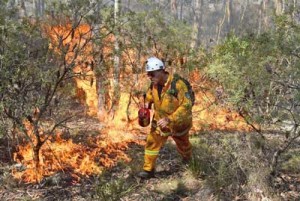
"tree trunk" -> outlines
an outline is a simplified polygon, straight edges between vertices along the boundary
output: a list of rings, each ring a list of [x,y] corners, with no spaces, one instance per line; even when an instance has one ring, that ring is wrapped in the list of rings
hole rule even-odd
[[[239,24],[241,24],[242,26],[245,15],[249,2],[249,0],[248,0],[245,2],[245,6],[243,6],[242,14],[241,15]]]
[[[266,9],[267,0],[262,0],[260,6],[259,5],[259,10],[258,27],[258,33],[257,33],[258,35],[265,31],[266,29],[267,31],[268,23],[268,17]]]
[[[263,16],[263,30],[267,30],[269,25],[268,23],[269,19],[268,21],[267,6],[267,1],[269,0],[263,0],[262,4]]]
[[[113,97],[112,106],[110,110],[110,114],[113,120],[115,112],[117,110],[119,102],[120,94],[119,78],[120,76],[120,57],[119,38],[119,25],[118,25],[120,10],[120,0],[115,0],[114,5],[114,17],[115,29],[114,34],[115,38],[114,45],[114,62],[113,81]]]
[[[283,1],[281,0],[275,0],[276,15],[281,15],[283,12]]]
[[[263,2],[262,0],[260,7],[259,8],[259,12],[258,25],[258,29],[257,34],[260,35],[261,34],[262,24],[263,19],[264,21],[263,12]]]
[[[44,0],[39,0],[40,2],[40,13],[42,17],[44,14],[45,8],[45,4]]]
[[[20,2],[19,13],[19,18],[27,17],[28,16],[27,11],[27,9],[25,5],[25,0],[21,0]]]
[[[293,9],[292,13],[293,19],[295,16],[296,7],[297,3],[297,0],[293,0]]]
[[[40,177],[42,173],[41,171],[40,160],[40,156],[39,154],[42,146],[45,141],[42,141],[41,139],[41,135],[39,131],[38,132],[38,128],[35,124],[34,127],[33,131],[36,138],[36,143],[33,143],[33,150],[34,154],[33,157],[35,164],[37,178],[36,176],[36,182],[40,182]]]
[[[219,24],[217,30],[217,38],[216,40],[218,45],[219,43],[220,36],[221,34],[222,28],[226,19],[227,12],[225,11],[227,11],[226,6],[226,0],[225,1],[223,5],[224,9],[224,14],[222,18],[221,20],[220,18]]]
[[[200,12],[201,5],[200,1],[202,0],[195,0],[195,6],[194,4],[195,13],[193,19],[193,23],[192,36],[192,40],[190,46],[192,49],[196,48],[197,44],[198,38],[199,27],[201,22],[199,22]]]
[[[226,19],[227,17],[226,26],[226,30],[224,31],[229,32],[231,30],[232,24],[232,8],[233,10],[232,0],[226,0]]]
[[[41,147],[36,146],[36,147],[33,148],[34,155],[34,159],[36,172],[37,177],[36,178],[36,182],[39,182],[40,174],[41,176],[40,161],[39,152]]]
[[[177,0],[171,0],[171,11],[172,15],[176,18],[174,19],[178,19],[178,13],[177,4]]]
[[[35,17],[38,17],[39,16],[38,5],[38,0],[34,0],[33,2],[34,12]]]
[[[179,20],[183,20],[183,1],[180,2],[180,7]]]
[[[204,5],[205,7],[204,2],[206,1],[202,0],[200,2],[200,11],[198,21],[199,22],[198,25],[198,31],[197,44],[199,44],[199,40],[201,37],[202,29],[201,31],[201,26],[202,26],[204,22],[203,21],[203,15],[205,11],[204,10]]]
[[[105,121],[105,119],[107,115],[106,108],[105,109],[106,103],[106,96],[107,92],[106,91],[106,87],[105,85],[106,79],[102,79],[106,76],[100,75],[98,80],[97,83],[96,87],[98,100],[98,117],[101,122]]]

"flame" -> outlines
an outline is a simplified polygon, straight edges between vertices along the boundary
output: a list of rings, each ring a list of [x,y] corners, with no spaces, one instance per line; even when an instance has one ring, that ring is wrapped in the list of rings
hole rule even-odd
[[[25,168],[23,171],[16,168],[12,171],[14,177],[28,183],[40,182],[45,177],[50,176],[60,171],[70,173],[75,183],[83,176],[102,173],[103,168],[113,167],[120,159],[128,163],[131,159],[124,153],[130,143],[139,143],[131,133],[120,135],[125,126],[126,118],[121,115],[117,112],[107,131],[101,131],[101,136],[105,136],[105,139],[99,137],[100,131],[98,136],[88,138],[86,144],[76,143],[71,140],[62,139],[60,131],[58,132],[44,143],[40,149],[39,154],[40,162],[36,164],[33,148],[37,143],[33,131],[33,127],[28,121],[24,121],[28,136],[32,139],[33,144],[29,143],[18,147],[18,151],[14,155],[14,160]],[[88,41],[91,36],[91,27],[88,25],[81,25],[74,29],[68,24],[63,26],[59,25],[45,28],[51,41],[50,46],[60,56],[62,47],[68,47],[67,53],[64,57],[68,64],[75,63],[74,72],[80,76],[75,77],[76,89],[76,94],[80,101],[87,106],[88,110],[87,114],[93,116],[97,116],[97,106],[96,79],[91,64],[93,62],[92,51],[92,44]],[[75,56],[74,47],[82,48],[80,54]],[[43,141],[46,135],[41,132]]]
[[[104,168],[113,167],[120,160],[127,162],[132,161],[125,152],[131,143],[137,143],[143,146],[144,142],[138,139],[144,139],[145,134],[149,131],[149,128],[139,128],[136,120],[137,116],[137,105],[132,104],[128,111],[128,104],[130,97],[129,93],[122,92],[119,105],[119,109],[115,114],[114,118],[107,122],[105,129],[100,131],[98,136],[87,138],[86,143],[84,144],[74,142],[70,139],[67,140],[62,138],[59,132],[54,136],[45,142],[40,151],[40,163],[37,169],[35,163],[33,150],[30,144],[18,147],[19,151],[14,154],[14,160],[18,163],[22,164],[26,169],[22,171],[14,169],[13,174],[14,177],[28,183],[40,181],[45,177],[50,176],[58,172],[68,172],[72,177],[74,182],[78,182],[81,177],[86,177],[96,174],[100,174]],[[218,130],[240,130],[249,131],[250,128],[237,113],[228,109],[221,105],[215,104],[216,98],[214,94],[208,91],[198,90],[196,86],[196,104],[193,109],[194,113],[194,126],[193,130],[196,131],[203,129]],[[202,80],[200,72],[193,72],[195,77],[190,79],[198,84],[213,87],[211,84]],[[32,132],[33,126],[28,122],[24,122],[29,136],[34,137]],[[128,115],[131,120],[128,124]]]
[[[247,124],[243,118],[239,114],[239,113],[233,110],[229,107],[223,103],[220,103],[219,97],[214,93],[213,93],[211,89],[215,89],[216,92],[220,92],[221,88],[216,86],[216,84],[209,81],[202,76],[200,70],[195,70],[190,73],[190,79],[196,92],[196,103],[193,109],[193,131],[206,130],[212,130],[235,131],[245,131],[247,132],[252,130],[251,126]]]
[[[131,160],[125,152],[131,143],[144,144],[145,135],[151,128],[140,128],[136,120],[138,107],[136,104],[128,104],[131,98],[130,92],[122,91],[120,95],[119,109],[115,111],[114,116],[107,121],[104,129],[100,131],[98,136],[89,137],[82,143],[77,143],[70,139],[63,139],[59,131],[53,136],[48,139],[42,146],[39,152],[40,160],[38,166],[35,161],[34,156],[33,147],[36,143],[32,125],[28,122],[24,121],[28,136],[32,138],[33,144],[26,144],[18,147],[18,151],[14,155],[14,160],[25,168],[24,170],[16,168],[12,171],[14,177],[28,183],[40,182],[45,177],[53,175],[59,172],[69,173],[72,177],[74,182],[78,182],[80,178],[102,173],[103,169],[115,166],[118,161],[122,160],[129,163]],[[94,59],[92,55],[92,45],[89,40],[91,36],[91,27],[85,24],[72,29],[72,25],[68,24],[63,26],[46,27],[48,35],[51,40],[50,46],[57,54],[61,54],[60,50],[61,46],[68,47],[68,52],[65,56],[68,63],[75,62],[74,73],[82,75],[75,78],[77,96],[88,108],[87,114],[91,116],[96,116],[98,105],[96,86],[96,77],[91,65]],[[196,104],[193,108],[193,131],[197,132],[204,129],[215,130],[236,130],[249,131],[251,129],[238,113],[227,108],[221,104],[216,104],[218,97],[208,90],[201,89],[215,87],[215,85],[204,79],[199,71],[195,70],[190,73],[190,80],[193,85],[196,92]],[[121,75],[121,84],[126,87],[138,88],[138,90],[146,90],[145,85],[148,76],[142,75],[136,80],[135,84],[130,84],[133,82],[132,69],[130,65],[138,65],[133,58],[137,58],[135,51],[129,50],[121,57],[125,62],[125,71],[127,75]],[[76,56],[72,49],[76,46],[82,48],[82,52]],[[104,52],[111,53],[111,47],[104,47]],[[47,135],[41,131],[43,141]],[[111,36],[106,40],[111,41],[115,39]]]
[[[25,170],[21,171],[16,169],[12,171],[14,177],[28,183],[40,182],[45,177],[50,176],[58,172],[68,172],[73,178],[75,183],[82,177],[88,177],[89,175],[100,174],[104,168],[114,167],[118,161],[123,161],[128,162],[131,160],[125,153],[130,143],[136,143],[136,140],[131,140],[116,142],[109,139],[102,139],[99,137],[89,138],[86,145],[79,143],[75,143],[70,139],[66,140],[61,138],[61,133],[57,133],[53,139],[48,139],[41,148],[39,153],[40,161],[38,168],[36,167],[33,150],[30,144],[18,147],[18,152],[14,153],[14,161],[24,166]]]
[[[70,139],[62,139],[62,132],[57,132],[54,136],[50,137],[42,146],[39,152],[40,161],[37,166],[34,156],[33,146],[29,143],[17,147],[18,151],[14,153],[13,157],[14,161],[21,165],[22,168],[16,168],[12,170],[12,175],[17,179],[21,180],[26,183],[34,183],[42,181],[43,178],[54,175],[59,172],[68,173],[72,179],[72,183],[78,183],[82,177],[88,177],[91,175],[101,174],[104,168],[109,168],[115,166],[118,161],[130,162],[131,158],[125,152],[132,143],[142,145],[145,143],[138,139],[139,134],[142,135],[138,130],[138,132],[131,130],[136,126],[134,121],[128,126],[124,108],[126,108],[128,103],[129,95],[122,92],[120,106],[120,110],[116,112],[114,119],[110,121],[104,130],[99,131],[99,135],[87,137],[87,139],[82,141],[82,143],[77,143]],[[32,139],[34,145],[38,144],[33,131],[33,125],[28,121],[24,121],[24,124],[27,131],[27,135]],[[41,139],[45,140],[47,135],[41,130]]]
[[[59,55],[61,55],[63,48],[67,48],[67,52],[65,56],[65,59],[68,64],[75,63],[73,70],[78,76],[74,78],[76,86],[76,96],[81,102],[86,104],[88,110],[87,114],[91,116],[96,116],[98,106],[96,86],[96,77],[93,68],[94,59],[92,55],[93,49],[93,45],[91,41],[92,33],[91,27],[87,24],[82,24],[77,26],[74,29],[70,23],[65,25],[49,26],[45,26],[45,31],[50,39],[51,43],[49,44],[50,48]]]

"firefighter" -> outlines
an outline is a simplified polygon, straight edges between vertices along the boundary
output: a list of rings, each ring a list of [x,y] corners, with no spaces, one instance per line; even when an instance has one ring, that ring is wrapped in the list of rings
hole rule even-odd
[[[177,97],[172,94],[171,83],[174,77],[165,70],[165,65],[161,60],[155,57],[150,57],[146,63],[146,70],[148,78],[151,80],[151,84],[146,94],[146,107],[151,108],[152,104],[154,107],[154,112],[151,124],[151,129],[147,137],[145,148],[143,172],[142,170],[138,175],[140,178],[146,179],[154,177],[155,164],[159,154],[160,149],[164,146],[169,136],[171,136],[175,142],[177,147],[177,150],[182,157],[183,161],[186,162],[190,160],[192,152],[192,148],[189,139],[189,131],[192,126],[192,102],[188,93],[188,89],[186,85],[181,79],[176,82]]]

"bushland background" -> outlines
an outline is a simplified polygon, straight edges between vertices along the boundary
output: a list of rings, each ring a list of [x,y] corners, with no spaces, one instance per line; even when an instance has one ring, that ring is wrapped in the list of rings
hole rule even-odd
[[[0,5],[0,100],[0,136],[1,140],[0,173],[0,198],[4,200],[300,200],[300,182],[299,111],[300,103],[300,13],[298,0],[157,0],[153,1],[141,0],[90,1],[86,0],[65,1],[47,0],[1,0]],[[140,128],[137,123],[138,104],[143,102],[142,95],[149,85],[144,70],[144,62],[148,56],[157,56],[165,62],[168,71],[176,72],[189,79],[196,93],[196,104],[193,110],[194,125],[190,135],[193,146],[193,158],[189,165],[182,164],[171,139],[162,151],[158,163],[156,178],[144,181],[135,176],[142,166],[143,158],[143,145],[149,128]]]

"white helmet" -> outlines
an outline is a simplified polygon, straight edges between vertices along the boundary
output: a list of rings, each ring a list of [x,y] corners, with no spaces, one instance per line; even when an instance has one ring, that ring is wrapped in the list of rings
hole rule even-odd
[[[152,57],[148,58],[148,59],[146,63],[146,72],[149,72],[158,70],[165,69],[164,63],[159,59],[155,57]]]

